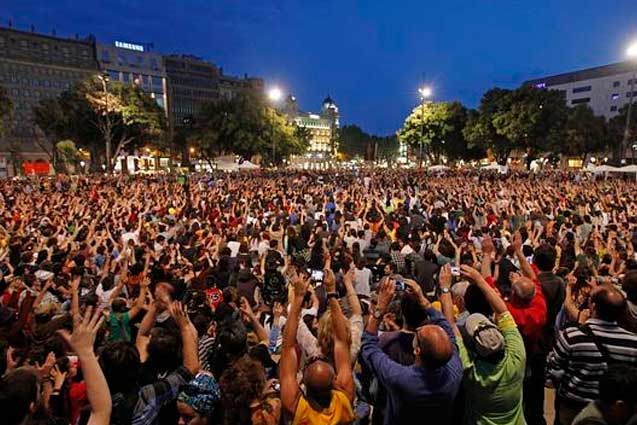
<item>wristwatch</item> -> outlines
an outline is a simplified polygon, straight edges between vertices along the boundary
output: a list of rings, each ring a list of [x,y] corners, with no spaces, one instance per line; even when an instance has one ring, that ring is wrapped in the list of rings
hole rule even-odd
[[[326,294],[326,297],[328,300],[332,298],[338,300],[339,298],[338,294],[335,292],[330,292]]]
[[[445,294],[450,293],[450,288],[446,287],[441,287],[440,290],[441,294]]]

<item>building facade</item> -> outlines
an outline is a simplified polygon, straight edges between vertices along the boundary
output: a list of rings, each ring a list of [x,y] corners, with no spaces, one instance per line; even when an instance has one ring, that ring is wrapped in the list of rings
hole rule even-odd
[[[545,88],[564,91],[566,95],[567,106],[574,106],[584,104],[590,106],[596,115],[603,116],[608,119],[617,115],[619,110],[630,101],[631,91],[637,96],[637,64],[633,62],[621,62],[618,63],[530,80],[525,83],[540,88]]]
[[[231,99],[240,94],[246,94],[263,95],[264,91],[264,82],[262,78],[250,77],[246,74],[241,78],[225,75],[223,73],[223,69],[220,70],[219,87],[219,92],[220,96],[227,99]]]
[[[340,117],[339,110],[337,106],[330,96],[327,96],[322,104],[321,113],[317,114],[299,111],[296,103],[296,99],[292,97],[287,97],[283,111],[288,114],[298,127],[307,129],[310,137],[310,144],[306,157],[311,160],[316,161],[330,160],[338,150],[337,134],[340,124]]]
[[[152,97],[160,107],[166,111],[166,116],[168,116],[167,106],[168,100],[166,74],[162,54],[151,51],[151,45],[117,41],[113,44],[96,43],[97,58],[101,70],[109,75],[111,81],[117,81],[127,84],[135,84]]]
[[[168,78],[169,96],[169,119],[172,128],[190,124],[190,120],[199,114],[203,105],[209,102],[216,101],[219,97],[219,69],[213,64],[209,63],[198,57],[189,55],[172,55],[164,57],[164,64]]]
[[[7,130],[0,138],[0,176],[13,175],[21,162],[25,166],[37,161],[39,165],[38,169],[43,170],[51,159],[43,150],[38,142],[42,137],[36,130],[34,122],[33,109],[42,99],[55,97],[75,84],[97,73],[98,69],[95,53],[95,44],[93,39],[69,39],[6,28],[0,28],[0,85],[4,86],[13,104],[13,111],[6,124]]]

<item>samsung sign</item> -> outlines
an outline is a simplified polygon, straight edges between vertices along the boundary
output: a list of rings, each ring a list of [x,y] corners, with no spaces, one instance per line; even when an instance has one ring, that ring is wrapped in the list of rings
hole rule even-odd
[[[125,42],[117,41],[115,41],[115,46],[121,48],[137,51],[144,52],[144,46],[142,45]]]

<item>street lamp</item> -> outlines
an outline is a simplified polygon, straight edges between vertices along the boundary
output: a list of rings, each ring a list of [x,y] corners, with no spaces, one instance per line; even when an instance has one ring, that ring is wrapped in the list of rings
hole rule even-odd
[[[635,80],[637,77],[637,69],[634,70],[631,80],[628,107],[625,126],[624,135],[621,146],[621,151],[620,158],[624,158],[626,154],[626,149],[628,145],[631,134],[630,127],[633,100],[634,96],[634,90]],[[637,67],[637,41],[628,47],[626,51],[626,55],[628,59],[634,61],[634,66]]]
[[[276,86],[269,89],[267,96],[271,103],[276,104],[281,100],[283,96],[283,91],[278,87]],[[273,132],[271,129],[272,145],[272,161],[273,165],[275,164],[276,152],[276,146],[274,136],[272,133]]]
[[[283,96],[282,90],[278,87],[272,87],[268,92],[268,97],[270,101],[276,103],[280,101]]]
[[[109,112],[108,97],[108,89],[107,84],[110,80],[109,74],[105,72],[105,73],[98,75],[97,78],[101,81],[103,90],[105,109],[104,118],[105,116],[105,123],[104,134],[106,155],[106,159],[107,173],[110,173],[111,169],[111,140],[112,124],[110,118]]]
[[[421,123],[421,130],[419,148],[419,168],[422,168],[423,154],[424,129],[425,105],[430,101],[428,100],[432,95],[432,91],[431,87],[427,86],[423,86],[418,90],[421,97],[422,104],[421,105],[421,112],[422,116]]]

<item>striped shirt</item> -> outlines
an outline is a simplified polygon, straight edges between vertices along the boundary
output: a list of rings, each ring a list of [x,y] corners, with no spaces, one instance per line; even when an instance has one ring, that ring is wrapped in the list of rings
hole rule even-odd
[[[583,403],[599,399],[599,380],[606,370],[608,365],[592,339],[577,327],[568,327],[558,335],[554,348],[548,359],[547,372],[548,378],[559,386],[558,392],[562,397],[575,402]],[[613,361],[630,364],[637,364],[637,334],[632,333],[618,326],[616,322],[609,322],[598,319],[589,319],[586,323],[601,344],[605,346]]]

